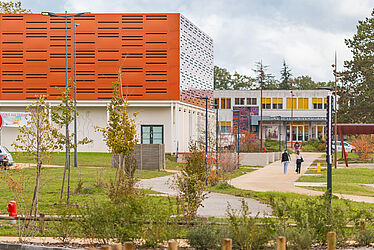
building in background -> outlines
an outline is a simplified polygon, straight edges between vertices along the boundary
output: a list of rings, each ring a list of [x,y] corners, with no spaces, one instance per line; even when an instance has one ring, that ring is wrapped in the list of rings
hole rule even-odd
[[[239,133],[242,135],[249,131],[253,133],[258,137],[260,132],[260,106],[262,103],[263,111],[263,139],[280,140],[286,142],[300,142],[315,138],[324,139],[326,116],[326,102],[327,90],[263,90],[263,96],[262,101],[260,90],[214,90],[215,103],[219,108],[219,120],[221,139],[221,145],[232,144],[237,132],[237,128],[239,123]],[[292,123],[292,138],[290,135]]]
[[[78,119],[78,138],[89,137],[94,143],[78,147],[80,151],[106,152],[107,148],[100,133],[95,131],[96,126],[107,126],[107,106],[112,96],[111,83],[120,76],[123,96],[129,100],[129,112],[139,112],[136,118],[137,134],[140,143],[149,144],[165,144],[165,152],[187,151],[189,141],[198,139],[205,128],[205,101],[196,97],[213,97],[213,40],[181,14],[87,14],[68,20],[68,78],[74,80],[74,42],[76,46],[76,71]],[[65,19],[34,14],[0,14],[0,50],[1,54],[0,81],[0,112],[23,112],[27,106],[40,95],[47,95],[47,99],[52,105],[56,104],[61,91],[65,86]],[[9,147],[16,137],[19,130],[15,127],[4,127],[2,131],[2,145]],[[79,24],[76,29],[76,41],[74,41],[74,23]],[[214,111],[209,110],[209,114],[214,121]]]

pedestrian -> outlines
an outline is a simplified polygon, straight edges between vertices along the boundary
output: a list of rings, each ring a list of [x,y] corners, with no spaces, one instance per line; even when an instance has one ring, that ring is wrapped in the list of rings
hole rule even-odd
[[[304,161],[302,155],[301,156],[299,149],[296,153],[296,171],[299,175],[300,174],[301,168],[301,163]]]
[[[299,151],[300,144],[297,142],[295,142],[294,146],[295,152],[296,155],[297,151]]]
[[[284,149],[284,152],[282,154],[282,158],[281,162],[283,163],[284,170],[284,174],[288,173],[287,172],[288,165],[291,160],[291,158],[287,150],[288,149]]]

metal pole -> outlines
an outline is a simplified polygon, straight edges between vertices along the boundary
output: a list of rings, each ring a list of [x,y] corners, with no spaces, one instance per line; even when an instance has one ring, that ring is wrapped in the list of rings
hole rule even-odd
[[[66,76],[65,83],[65,91],[68,87],[68,54],[67,35],[67,19],[68,19],[67,15],[67,11],[65,11],[65,72],[66,70],[65,75]],[[68,114],[66,111],[66,125],[65,123],[66,131],[66,160],[67,158],[66,164],[66,168],[69,169],[70,167],[70,155],[68,154],[69,140],[68,121]],[[68,98],[66,98],[66,102],[65,103],[67,109],[68,107]]]
[[[331,92],[329,92],[327,98],[327,128],[326,153],[327,173],[327,188],[328,196],[330,204],[331,204],[332,189],[332,106],[333,98]]]
[[[207,159],[208,155],[208,99],[209,98],[205,97],[206,110],[205,129],[206,133],[205,144],[205,161],[207,174],[208,174],[208,163]],[[208,183],[207,176],[206,174],[206,186]]]
[[[218,108],[219,108],[217,104],[216,107],[216,167],[218,167],[218,148],[219,150],[218,141],[219,125],[218,122]]]
[[[240,167],[240,162],[239,164],[240,158],[240,139],[239,135],[240,123],[240,112],[241,111],[237,110],[238,117],[237,136],[237,169],[241,168]]]
[[[278,133],[279,133],[278,137],[279,145],[279,150],[281,153],[281,116],[279,116],[279,122],[278,129],[279,127],[278,131],[279,129]]]
[[[290,135],[291,147],[291,151],[293,147],[293,133],[292,135],[293,131],[293,92],[291,88],[291,115],[290,130]]]
[[[335,142],[334,163],[334,167],[337,168],[337,131],[337,115],[338,117],[337,111],[338,113],[337,106],[337,56],[335,51],[335,61],[334,70],[335,84],[334,89],[335,87],[334,100],[334,138]]]
[[[261,87],[261,98],[260,96],[261,101],[259,102],[261,102],[260,109],[261,107],[260,112],[260,145],[261,149],[260,147],[260,152],[263,152],[263,89],[262,78],[262,74],[261,72],[261,77],[260,81]]]
[[[75,146],[74,151],[74,167],[76,167],[78,166],[77,161],[77,100],[76,83],[77,85],[76,78],[76,27],[79,25],[75,23],[75,18],[74,20],[74,104],[75,108],[74,113],[74,142]]]

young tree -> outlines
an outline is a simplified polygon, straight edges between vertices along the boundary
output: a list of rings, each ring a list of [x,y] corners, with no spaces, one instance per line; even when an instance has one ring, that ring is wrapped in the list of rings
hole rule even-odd
[[[279,89],[288,90],[291,88],[291,79],[292,73],[291,75],[291,70],[288,65],[287,65],[285,60],[283,60],[283,66],[281,72],[280,71],[281,75],[280,81],[281,80],[279,85]]]
[[[63,90],[61,96],[61,100],[60,104],[53,108],[51,113],[52,121],[59,127],[59,131],[56,137],[58,145],[62,148],[65,147],[66,154],[65,161],[65,165],[61,191],[60,196],[61,200],[63,196],[66,176],[66,171],[68,171],[67,199],[67,204],[69,204],[70,194],[70,178],[71,172],[70,150],[80,145],[91,143],[93,141],[86,137],[74,144],[73,140],[75,133],[71,133],[69,129],[69,125],[74,121],[74,113],[76,105],[70,94],[72,88],[70,79],[68,87]],[[64,132],[60,132],[64,130]]]
[[[339,102],[340,106],[338,119],[343,122],[366,123],[374,123],[374,102],[372,101],[374,98],[374,69],[373,65],[374,59],[374,8],[370,17],[358,23],[357,28],[357,32],[352,39],[348,39],[345,41],[346,45],[350,48],[353,54],[353,59],[349,61],[345,61],[344,65],[346,69],[341,75],[343,84],[338,93],[340,97]]]
[[[119,189],[124,188],[131,193],[135,184],[134,175],[136,168],[136,164],[134,156],[134,148],[137,141],[136,137],[135,120],[129,117],[128,106],[127,102],[120,93],[120,88],[122,87],[118,78],[112,85],[113,89],[113,97],[108,107],[109,115],[108,125],[104,128],[98,128],[102,133],[107,146],[112,154],[117,154],[119,157],[119,166],[117,169],[114,184],[115,191],[119,191]]]
[[[16,137],[16,142],[11,145],[17,150],[23,151],[30,155],[36,163],[36,178],[34,192],[30,212],[30,217],[33,213],[36,217],[38,210],[38,204],[41,170],[43,163],[49,156],[51,152],[60,148],[56,141],[58,132],[52,124],[49,117],[50,112],[49,107],[46,103],[44,96],[40,96],[39,99],[26,108],[29,115],[29,119],[28,124],[19,128],[20,134]]]
[[[31,13],[31,10],[27,9],[23,9],[21,6],[21,2],[20,1],[16,2],[11,2],[13,1],[7,2],[0,1],[0,13],[9,14],[18,14]]]

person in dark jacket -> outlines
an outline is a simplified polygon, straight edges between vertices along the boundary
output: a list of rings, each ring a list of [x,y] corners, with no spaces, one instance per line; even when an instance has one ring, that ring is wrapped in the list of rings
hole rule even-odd
[[[284,174],[288,173],[287,172],[288,165],[291,159],[290,155],[288,153],[286,148],[282,154],[282,158],[281,162],[283,163],[284,169]]]
[[[296,171],[299,175],[301,171],[301,163],[304,161],[302,155],[301,157],[300,151],[297,151],[296,156]]]

